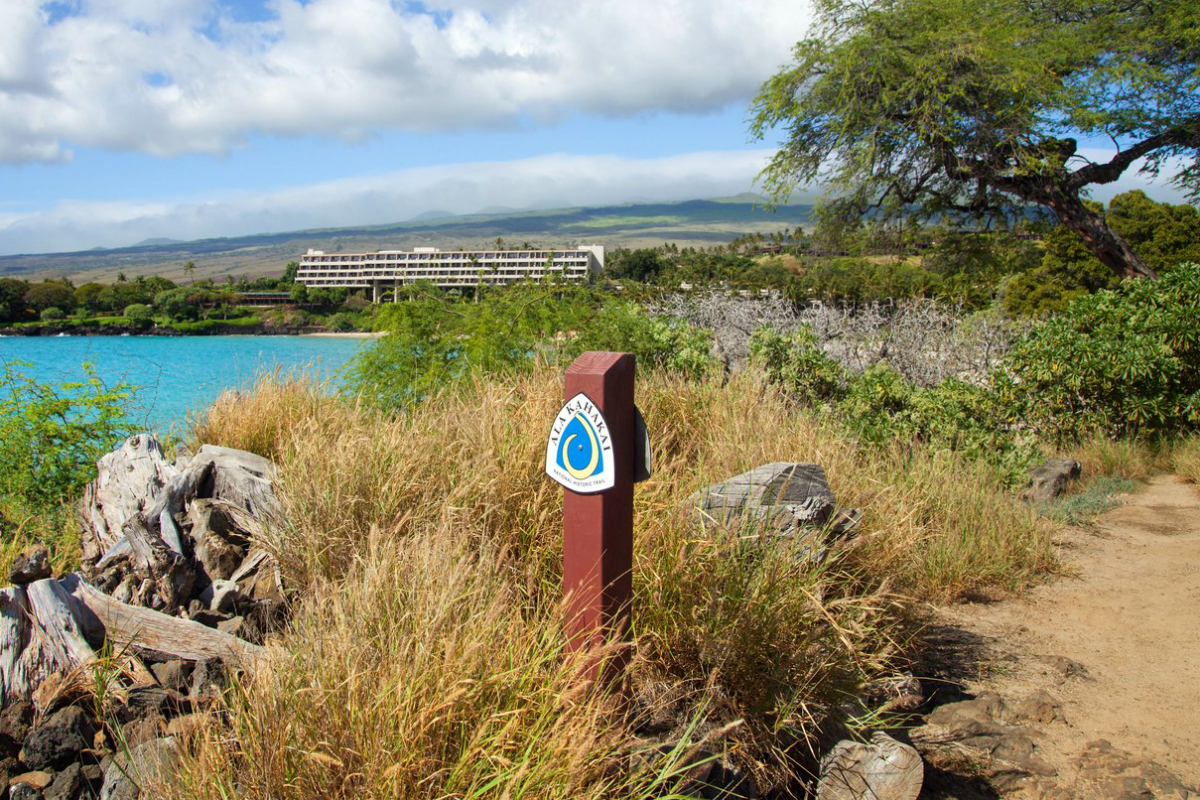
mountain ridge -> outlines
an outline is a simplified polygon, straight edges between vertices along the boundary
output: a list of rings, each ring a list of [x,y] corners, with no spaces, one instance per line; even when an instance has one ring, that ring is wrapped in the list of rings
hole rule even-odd
[[[569,246],[582,243],[595,243],[610,246],[646,246],[667,242],[697,246],[724,243],[744,233],[764,232],[807,222],[811,207],[799,205],[780,206],[773,211],[742,196],[709,200],[691,200],[669,203],[637,203],[488,214],[478,213],[431,219],[413,218],[402,222],[335,228],[324,228],[180,241],[159,237],[122,248],[0,256],[0,275],[32,278],[67,277],[77,280],[113,280],[120,272],[129,277],[153,274],[184,278],[183,264],[192,261],[196,268],[189,278],[275,274],[310,247],[333,252],[382,249],[406,249],[416,246],[481,247],[490,245],[497,237],[544,246]]]

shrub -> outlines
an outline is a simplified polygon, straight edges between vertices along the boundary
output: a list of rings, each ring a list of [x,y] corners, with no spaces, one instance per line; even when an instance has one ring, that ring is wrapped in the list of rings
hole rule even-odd
[[[585,287],[564,287],[531,284],[488,291],[474,301],[434,294],[381,307],[375,318],[375,327],[389,332],[357,357],[348,370],[349,387],[383,407],[400,407],[481,376],[529,371],[540,362],[563,364],[585,350],[622,350],[636,354],[640,368],[661,367],[700,375],[709,365],[708,336],[680,321],[654,317],[633,302],[608,299]]]
[[[765,327],[752,337],[749,355],[759,361],[769,377],[802,403],[812,405],[839,401],[845,396],[848,373],[840,363],[820,350],[816,336],[807,325],[787,335]]]
[[[916,442],[955,451],[968,458],[986,460],[1009,482],[1019,481],[1034,455],[1034,448],[1017,437],[997,409],[998,396],[988,388],[950,377],[931,387],[917,387],[885,361],[877,361],[856,376],[820,349],[816,336],[806,326],[787,336],[765,329],[754,336],[752,353],[769,378],[800,403],[818,409],[866,443],[879,445],[894,441]]]
[[[138,327],[144,328],[149,326],[153,320],[153,311],[150,306],[143,304],[130,304],[124,310],[123,315],[129,319],[130,323]]]
[[[42,310],[39,317],[44,321],[49,322],[65,320],[66,314],[62,309],[55,306],[51,306]]]
[[[340,312],[330,316],[325,323],[326,327],[333,331],[346,332],[360,330],[360,321],[358,316],[354,314],[345,312]]]
[[[0,440],[5,444],[0,450],[0,493],[41,505],[57,503],[79,492],[96,474],[95,464],[99,457],[112,449],[132,431],[125,411],[135,391],[123,382],[111,387],[105,386],[89,365],[85,365],[86,380],[55,385],[36,381],[19,372],[21,363],[6,363],[0,379]]]
[[[1200,290],[1200,264],[1183,264],[1165,273],[1159,280],[1126,280],[1118,288],[1075,299],[1065,311],[1031,330],[1011,351],[996,382],[1011,421],[1028,427],[1052,442],[1072,441],[1094,431],[1110,437],[1171,435],[1200,427]]]

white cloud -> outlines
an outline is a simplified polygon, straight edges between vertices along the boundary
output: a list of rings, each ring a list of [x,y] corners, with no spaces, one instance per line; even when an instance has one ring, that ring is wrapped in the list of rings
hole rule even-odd
[[[754,181],[773,151],[761,150],[695,152],[648,160],[611,155],[548,155],[505,162],[482,162],[415,168],[366,177],[356,177],[259,192],[241,191],[155,203],[62,201],[48,208],[30,211],[0,211],[0,254],[54,252],[125,246],[153,237],[191,239],[291,231],[308,228],[371,225],[402,221],[434,209],[457,214],[475,213],[490,207],[539,209],[644,202],[663,202],[724,196],[755,190]],[[1106,201],[1119,192],[1140,189],[1157,201],[1180,203],[1186,200],[1166,179],[1181,165],[1172,162],[1156,181],[1137,173],[1137,163],[1120,180],[1093,192],[1093,198]],[[795,194],[795,201],[814,202],[820,191],[809,188]],[[1084,155],[1094,160],[1109,160],[1112,152],[1088,149]]]
[[[1145,161],[1140,159],[1130,167],[1115,181],[1109,184],[1089,186],[1088,197],[1106,203],[1116,195],[1128,191],[1140,189],[1159,202],[1182,203],[1188,202],[1186,194],[1170,183],[1171,179],[1185,167],[1185,161],[1178,159],[1168,159],[1163,162],[1161,174],[1157,177],[1141,174],[1139,170]],[[1072,169],[1080,168],[1086,163],[1106,163],[1114,157],[1115,151],[1111,149],[1086,147],[1080,149],[1078,155],[1070,165]]]
[[[286,135],[317,134],[353,139],[384,128],[429,131],[509,125],[524,119],[556,119],[573,112],[620,115],[658,109],[686,112],[707,111],[747,98],[788,56],[789,47],[803,35],[811,15],[805,0],[575,0],[443,0],[425,3],[443,24],[394,0],[269,0],[274,15],[266,21],[238,22],[215,0],[79,0],[73,14],[52,22],[37,0],[5,0],[0,9],[0,162],[62,159],[73,145],[167,154],[227,151],[250,133]]]
[[[701,152],[654,159],[633,159],[616,156],[549,155],[508,162],[490,162],[410,169],[371,177],[346,179],[264,192],[240,192],[217,197],[181,199],[171,203],[85,202],[65,201],[47,209],[22,213],[0,211],[0,253],[66,251],[129,245],[150,237],[189,239],[327,227],[379,224],[404,220],[433,209],[470,214],[489,207],[546,208],[615,204],[638,200],[651,202],[682,200],[729,195],[751,190],[753,178],[765,164],[770,151],[760,151]]]

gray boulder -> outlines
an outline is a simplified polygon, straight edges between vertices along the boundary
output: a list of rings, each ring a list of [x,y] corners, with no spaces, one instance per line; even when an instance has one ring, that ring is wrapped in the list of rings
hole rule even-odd
[[[142,787],[150,779],[166,775],[175,766],[178,756],[178,748],[174,738],[166,737],[152,740],[138,746],[128,753],[119,753],[110,759],[105,760],[103,785],[100,792],[100,800],[135,800],[142,795]]]
[[[1031,471],[1027,484],[1021,496],[1026,502],[1037,504],[1051,501],[1060,495],[1071,482],[1079,478],[1081,474],[1081,466],[1077,461],[1066,459],[1051,459]]]
[[[830,519],[835,509],[835,500],[822,466],[809,463],[776,462],[763,465],[693,494],[687,502],[707,520],[719,523],[760,520],[774,530],[786,532],[805,526],[824,526]]]
[[[921,755],[910,745],[902,743],[881,732],[874,732],[870,744],[845,740],[838,742],[821,761],[820,776],[816,794],[817,800],[859,800],[866,797],[875,800],[916,800],[920,794],[924,775]]]

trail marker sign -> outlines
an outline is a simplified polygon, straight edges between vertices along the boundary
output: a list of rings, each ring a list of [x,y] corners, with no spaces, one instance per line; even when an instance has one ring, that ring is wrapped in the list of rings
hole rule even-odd
[[[650,475],[649,438],[634,406],[634,356],[625,353],[587,352],[568,367],[564,380],[564,404],[554,419],[547,442],[545,468],[548,475],[564,487],[563,585],[566,634],[569,648],[601,651],[607,644],[627,642],[631,626],[633,524],[633,484]],[[594,665],[590,676],[606,682],[620,679],[629,653],[626,647]]]
[[[584,494],[600,492],[614,487],[616,469],[611,430],[603,413],[587,395],[580,392],[565,403],[553,423],[547,444],[546,459],[546,471],[549,476],[567,489]]]

